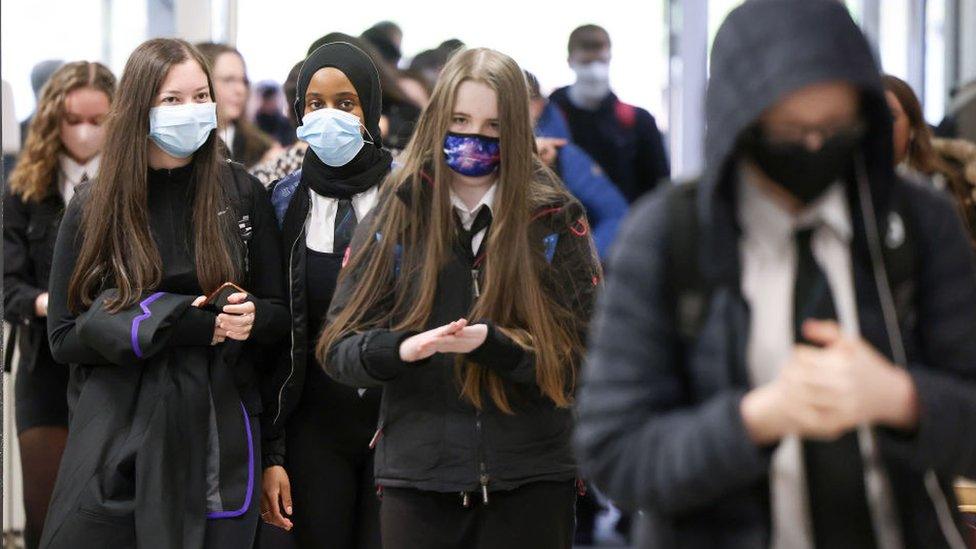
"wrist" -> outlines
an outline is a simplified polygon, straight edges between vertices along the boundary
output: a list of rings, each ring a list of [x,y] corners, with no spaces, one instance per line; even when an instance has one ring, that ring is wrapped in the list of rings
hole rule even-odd
[[[742,420],[750,439],[758,445],[769,445],[777,442],[786,434],[786,430],[781,421],[783,414],[777,409],[775,387],[771,383],[751,390],[741,400],[739,409]]]
[[[908,372],[902,368],[892,367],[890,373],[890,381],[882,385],[888,388],[886,396],[881,403],[877,422],[890,427],[906,430],[914,429],[918,421],[918,407],[917,396],[914,381]]]

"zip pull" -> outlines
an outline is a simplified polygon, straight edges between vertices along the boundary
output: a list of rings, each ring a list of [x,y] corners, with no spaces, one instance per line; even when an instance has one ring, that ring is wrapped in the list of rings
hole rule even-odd
[[[374,450],[383,433],[383,426],[379,426],[375,432],[368,446],[370,450]]]
[[[462,507],[465,508],[469,508],[470,506],[470,498],[468,493],[466,492],[461,492],[460,494],[462,501]]]
[[[489,499],[487,485],[489,480],[487,474],[482,474],[480,477],[481,489],[483,504],[486,505],[489,503]]]
[[[479,273],[478,269],[471,269],[472,282],[473,294],[475,298],[480,298]]]

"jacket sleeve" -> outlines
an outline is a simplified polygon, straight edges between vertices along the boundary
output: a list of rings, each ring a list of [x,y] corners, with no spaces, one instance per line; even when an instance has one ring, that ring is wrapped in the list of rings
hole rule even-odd
[[[389,330],[379,326],[365,331],[348,333],[330,348],[324,366],[328,374],[341,383],[358,388],[375,387],[395,378],[406,368],[414,366],[401,360],[399,354],[400,343],[417,332]],[[329,323],[345,308],[354,290],[359,285],[360,273],[343,266],[327,317]],[[349,249],[349,258],[364,244],[367,238],[377,238],[372,227],[375,209],[358,226]],[[380,318],[391,306],[390,299],[383,299],[368,316]]]
[[[595,298],[602,276],[599,260],[595,252],[587,221],[580,205],[574,202],[563,209],[557,240],[550,265],[554,296],[559,304],[573,315],[580,340],[585,342],[589,319],[593,309]],[[489,327],[488,336],[483,344],[468,355],[469,359],[483,366],[491,368],[509,382],[536,385],[536,361],[534,352],[526,350],[507,337],[490,322],[484,321]],[[574,357],[572,365],[578,369],[583,357]]]
[[[36,318],[34,305],[37,297],[44,292],[38,286],[29,256],[27,231],[29,222],[26,203],[6,189],[3,198],[3,267],[4,271],[3,290],[4,319],[13,323],[27,323]]]
[[[921,360],[908,366],[915,385],[919,414],[917,429],[911,435],[883,429],[882,448],[887,454],[902,460],[918,471],[933,469],[945,478],[959,476],[976,477],[976,336],[976,269],[972,250],[960,219],[948,199],[926,189],[914,189],[917,196],[908,201],[916,206],[915,222],[917,245],[916,328],[920,341]]]
[[[59,362],[67,364],[111,364],[109,358],[80,337],[79,324],[80,317],[69,310],[67,302],[68,287],[77,261],[82,239],[80,228],[83,205],[87,200],[87,187],[82,187],[66,209],[56,241],[49,287],[48,322],[48,335],[53,358]],[[198,345],[209,345],[213,335],[214,317],[211,313],[192,307],[181,308],[182,313],[168,324],[170,332],[166,339],[168,345],[175,346]]]
[[[608,259],[609,251],[620,224],[627,212],[628,204],[625,197],[596,163],[583,150],[569,142],[559,152],[560,171],[570,192],[583,204],[592,227],[593,239],[601,260]]]
[[[245,288],[251,294],[256,308],[251,337],[254,343],[268,345],[276,343],[286,336],[291,325],[288,311],[281,240],[268,193],[257,179],[249,175],[245,175],[252,188],[253,205],[251,209],[252,221],[252,237],[248,243],[249,273],[249,288]]]
[[[739,411],[742,391],[725,390],[704,401],[693,402],[687,393],[684,380],[690,375],[680,356],[666,281],[668,241],[664,191],[641,199],[624,224],[609,265],[606,286],[598,302],[590,336],[589,350],[578,400],[578,419],[575,440],[583,471],[614,503],[626,508],[649,508],[675,515],[718,501],[727,493],[749,486],[767,474],[769,451],[754,444],[748,436]]]
[[[638,109],[637,124],[637,132],[638,146],[636,158],[637,166],[636,173],[639,184],[643,186],[643,191],[650,191],[656,188],[658,184],[670,177],[670,167],[663,137],[653,116],[644,109]]]

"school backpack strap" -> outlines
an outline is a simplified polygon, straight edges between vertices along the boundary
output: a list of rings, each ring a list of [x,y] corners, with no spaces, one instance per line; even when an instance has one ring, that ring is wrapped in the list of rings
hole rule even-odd
[[[243,165],[228,160],[228,166],[231,172],[233,183],[233,192],[231,198],[232,207],[236,221],[237,231],[241,247],[243,272],[245,285],[249,282],[249,243],[253,235],[253,221],[251,217],[254,207],[253,184]]]
[[[667,217],[669,248],[669,260],[666,274],[673,301],[675,327],[679,337],[683,343],[689,343],[696,338],[701,327],[711,290],[706,284],[700,270],[699,259],[700,230],[696,204],[698,181],[690,181],[671,185],[666,191]]]

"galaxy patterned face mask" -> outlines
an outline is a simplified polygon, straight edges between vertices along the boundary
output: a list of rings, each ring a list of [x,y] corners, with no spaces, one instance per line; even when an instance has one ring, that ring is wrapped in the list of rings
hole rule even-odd
[[[500,162],[500,139],[476,134],[461,134],[450,132],[445,136],[443,149],[447,165],[456,172],[462,175],[470,177],[483,177],[496,171]]]

